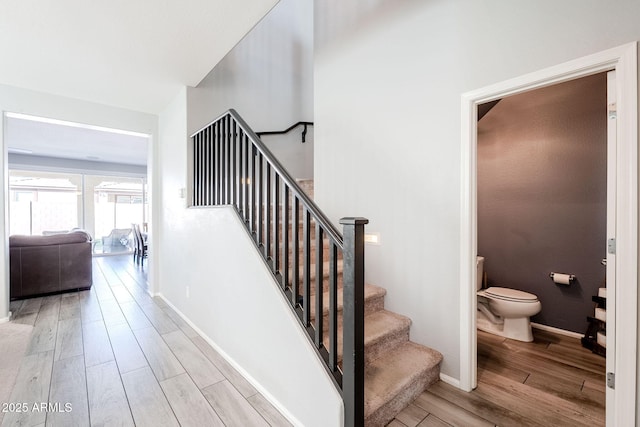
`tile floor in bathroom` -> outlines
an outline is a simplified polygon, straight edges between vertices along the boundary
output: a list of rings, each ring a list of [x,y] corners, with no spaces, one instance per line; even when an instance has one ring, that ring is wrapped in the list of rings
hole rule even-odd
[[[469,394],[442,382],[438,382],[422,394],[390,423],[387,427],[466,426],[519,426],[605,426],[605,359],[582,347],[579,339],[559,335],[534,329],[534,342],[526,343],[503,338],[478,330],[478,388]]]

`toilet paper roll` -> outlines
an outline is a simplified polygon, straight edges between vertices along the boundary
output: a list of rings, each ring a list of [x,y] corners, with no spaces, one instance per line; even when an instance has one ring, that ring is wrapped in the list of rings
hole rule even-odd
[[[598,292],[598,296],[604,298],[606,298],[606,288],[599,288]]]
[[[553,281],[557,284],[561,284],[568,285],[571,283],[572,275],[568,274],[557,273],[553,273]]]
[[[600,320],[604,322],[606,322],[606,310],[601,308],[596,308],[595,311],[595,317]]]

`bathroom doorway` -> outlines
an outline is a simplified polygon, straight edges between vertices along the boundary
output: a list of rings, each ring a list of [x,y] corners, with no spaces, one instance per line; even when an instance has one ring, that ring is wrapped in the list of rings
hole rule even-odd
[[[476,386],[477,364],[476,309],[476,264],[478,235],[477,208],[477,106],[487,102],[612,70],[616,70],[616,82],[611,85],[611,93],[617,97],[611,110],[616,119],[612,142],[607,142],[608,159],[607,172],[610,186],[607,190],[607,219],[614,226],[607,229],[607,239],[601,243],[603,255],[607,252],[607,240],[612,239],[607,259],[607,299],[617,298],[616,302],[607,307],[607,372],[618,373],[614,388],[607,387],[607,425],[631,425],[635,419],[637,319],[637,203],[638,199],[637,182],[637,45],[633,43],[465,94],[462,98],[463,120],[462,140],[463,144],[462,182],[461,277],[461,363],[460,388],[470,391]],[[611,333],[611,323],[616,320],[615,333]]]
[[[607,125],[610,120],[607,116],[607,71],[503,98],[478,120],[477,149],[477,226],[478,255],[484,257],[483,270],[487,283],[483,287],[504,287],[511,291],[526,292],[542,303],[542,311],[524,316],[522,324],[530,317],[534,327],[576,337],[584,336],[587,316],[594,316],[593,297],[605,286],[606,267],[602,261],[606,256],[607,212]],[[498,323],[491,309],[483,304],[484,311],[477,318],[478,327],[509,336],[525,332],[528,328]],[[535,302],[511,302],[515,307],[532,313]]]

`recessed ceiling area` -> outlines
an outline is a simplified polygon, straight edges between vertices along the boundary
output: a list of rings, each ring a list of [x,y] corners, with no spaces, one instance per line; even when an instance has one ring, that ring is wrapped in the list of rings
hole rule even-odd
[[[19,154],[67,159],[143,166],[147,164],[149,137],[145,135],[113,129],[109,129],[24,115],[7,113],[5,119],[5,141],[9,154]]]

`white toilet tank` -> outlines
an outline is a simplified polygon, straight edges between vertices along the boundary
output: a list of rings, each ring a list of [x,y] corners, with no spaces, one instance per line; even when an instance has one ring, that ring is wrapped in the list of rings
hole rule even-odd
[[[483,267],[485,258],[481,256],[477,256],[477,284],[476,289],[479,290],[482,288],[483,276],[483,271],[484,273]]]

